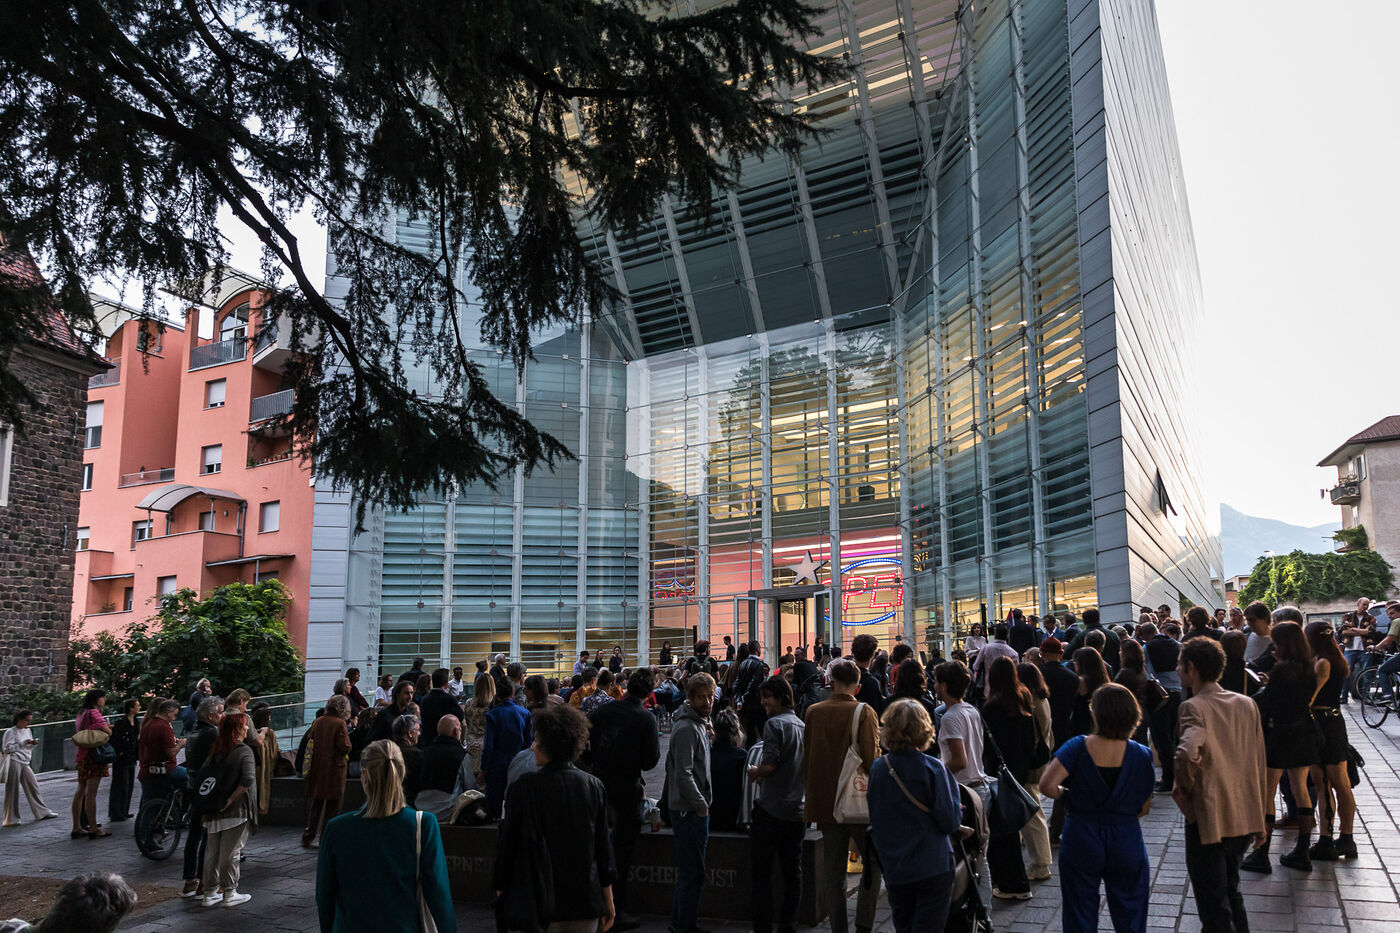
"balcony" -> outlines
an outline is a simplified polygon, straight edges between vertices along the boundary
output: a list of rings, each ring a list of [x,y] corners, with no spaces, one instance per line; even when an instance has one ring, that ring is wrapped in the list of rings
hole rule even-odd
[[[1361,497],[1360,484],[1356,481],[1344,481],[1339,483],[1330,490],[1330,500],[1333,505],[1350,505],[1358,503]]]
[[[90,377],[88,384],[89,389],[95,389],[120,384],[121,361],[109,361],[110,369]]]
[[[255,366],[278,372],[284,371],[286,363],[292,352],[292,325],[275,318],[265,321],[253,338],[252,362]],[[301,342],[302,347],[310,347],[319,342],[320,329],[312,328],[303,332]]]
[[[287,389],[281,391],[253,398],[250,407],[250,423],[256,423],[280,417],[291,411],[295,396],[294,390]]]
[[[175,471],[172,467],[153,470],[147,470],[126,474],[122,474],[120,478],[119,487],[135,486],[156,483],[169,482],[173,481]]]
[[[190,364],[191,371],[243,360],[246,358],[248,340],[242,336],[227,340],[196,346],[191,349]]]

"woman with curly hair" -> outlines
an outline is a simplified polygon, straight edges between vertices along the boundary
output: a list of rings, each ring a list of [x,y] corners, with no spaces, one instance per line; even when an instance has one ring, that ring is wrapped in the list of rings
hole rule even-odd
[[[590,725],[586,716],[572,707],[550,704],[534,713],[532,750],[539,770],[519,777],[506,792],[505,815],[498,837],[494,882],[500,912],[517,902],[521,893],[512,888],[531,885],[521,862],[548,857],[552,866],[554,905],[549,928],[580,929],[600,921],[602,930],[610,927],[616,915],[613,899],[614,861],[609,835],[605,789],[600,780],[574,766],[589,738]],[[528,838],[527,819],[546,829],[551,837],[571,840],[569,846],[546,846],[541,850],[522,850]],[[518,929],[516,917],[498,916],[501,929]]]

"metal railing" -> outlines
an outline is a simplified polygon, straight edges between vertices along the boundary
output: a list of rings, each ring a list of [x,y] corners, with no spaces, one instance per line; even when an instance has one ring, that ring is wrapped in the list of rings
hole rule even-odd
[[[274,393],[253,398],[250,407],[250,424],[278,417],[291,411],[295,396],[294,390],[286,389]]]
[[[120,361],[109,361],[111,368],[103,372],[91,376],[88,383],[89,390],[119,384],[120,380],[121,366]]]
[[[119,485],[121,487],[172,481],[175,473],[174,468],[163,468],[154,470],[145,470],[121,475]]]
[[[75,719],[31,725],[33,736],[39,743],[34,747],[31,766],[36,774],[48,771],[71,770],[75,767],[76,747],[69,741],[75,733]],[[283,750],[295,747],[306,727],[314,716],[315,708],[307,709],[302,692],[254,697],[248,706],[264,701],[271,705],[272,719],[271,728],[277,733],[279,746]],[[120,713],[119,705],[115,708],[110,706],[106,714],[109,724],[113,724]],[[182,734],[182,727],[178,719],[174,725],[177,736]],[[176,699],[183,704],[188,697]]]
[[[191,349],[190,362],[190,369],[193,370],[246,359],[248,339],[244,337],[236,337],[230,339],[197,346]]]

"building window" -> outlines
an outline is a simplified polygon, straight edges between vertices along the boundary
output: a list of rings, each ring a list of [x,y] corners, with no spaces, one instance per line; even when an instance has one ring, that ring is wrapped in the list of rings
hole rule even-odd
[[[211,531],[215,530],[215,512],[212,510],[199,513],[198,529],[204,531]]]
[[[83,551],[90,549],[90,528],[86,527],[78,527],[76,534],[76,550]]]
[[[161,597],[172,594],[177,590],[177,576],[171,576],[165,576],[157,578],[157,595]]]
[[[124,587],[123,606],[122,612],[130,612],[134,607],[134,591],[133,587]]]
[[[133,522],[133,546],[137,542],[151,538],[153,530],[153,519],[146,519]]]
[[[206,408],[218,408],[224,406],[226,397],[226,379],[217,379],[206,382]]]
[[[104,409],[104,402],[89,402],[87,406],[85,436],[84,443],[86,449],[99,448],[101,444]]]
[[[92,489],[94,469],[94,464],[87,463],[83,465],[82,476],[82,483],[81,487],[82,491],[88,491]]]
[[[280,501],[269,501],[261,504],[260,508],[259,533],[275,532],[279,529],[280,515]]]
[[[138,326],[136,344],[138,352],[147,353],[159,353],[162,349],[162,326],[153,322],[141,322]]]
[[[279,571],[275,570],[268,571],[262,571],[257,574],[256,583],[262,583],[279,579]]]
[[[213,445],[202,448],[202,459],[201,474],[212,474],[221,472],[222,454],[222,445]]]
[[[8,491],[12,466],[14,435],[13,429],[8,424],[0,424],[0,506],[8,506]]]
[[[219,341],[240,340],[246,337],[249,314],[249,303],[244,303],[224,317],[220,322],[219,331]]]

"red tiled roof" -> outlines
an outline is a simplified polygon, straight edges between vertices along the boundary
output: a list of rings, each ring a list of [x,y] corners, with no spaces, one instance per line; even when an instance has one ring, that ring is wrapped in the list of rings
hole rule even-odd
[[[1384,441],[1400,439],[1400,415],[1391,415],[1384,418],[1354,435],[1320,462],[1319,466],[1331,465],[1332,461],[1344,450],[1349,447]]]
[[[43,332],[33,335],[34,342],[92,362],[101,362],[92,350],[78,337],[60,308],[56,305],[37,265],[26,250],[10,247],[0,241],[0,279],[9,287],[21,289],[34,289],[41,297],[44,322]]]

